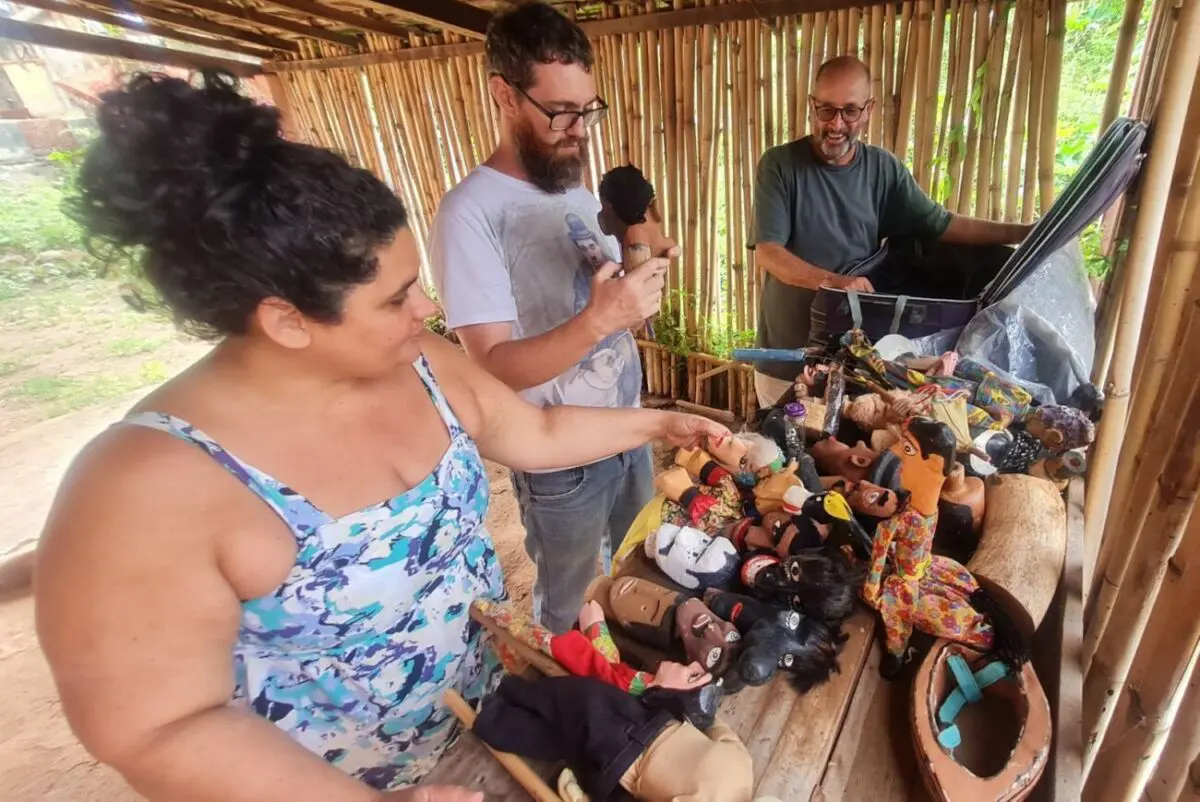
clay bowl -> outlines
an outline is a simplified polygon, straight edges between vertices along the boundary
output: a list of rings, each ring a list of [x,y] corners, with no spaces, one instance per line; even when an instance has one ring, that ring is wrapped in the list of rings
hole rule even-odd
[[[955,720],[963,742],[951,753],[936,740],[943,726],[936,715],[944,702],[958,686],[947,660],[953,653],[963,656],[974,673],[993,660],[962,645],[940,639],[922,662],[915,678],[909,716],[920,770],[930,795],[941,802],[1017,802],[1030,796],[1048,762],[1052,729],[1049,705],[1043,689],[1031,665],[1027,662],[1018,674],[1011,673],[982,690],[982,700],[965,706]]]

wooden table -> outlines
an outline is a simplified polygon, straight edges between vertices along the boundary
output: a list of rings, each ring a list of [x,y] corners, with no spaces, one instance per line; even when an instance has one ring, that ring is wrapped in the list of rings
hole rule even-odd
[[[873,613],[861,608],[846,625],[847,640],[840,657],[840,670],[830,681],[806,694],[799,694],[781,673],[767,686],[746,689],[723,700],[719,717],[736,730],[754,760],[757,795],[774,796],[785,802],[848,800],[876,802],[925,802],[927,798],[917,771],[906,718],[910,684],[883,682],[878,675],[880,648],[874,633],[875,619]],[[485,791],[486,802],[530,799],[475,737],[467,732],[442,760],[427,782],[457,784]],[[552,787],[555,783],[558,766],[534,765]]]

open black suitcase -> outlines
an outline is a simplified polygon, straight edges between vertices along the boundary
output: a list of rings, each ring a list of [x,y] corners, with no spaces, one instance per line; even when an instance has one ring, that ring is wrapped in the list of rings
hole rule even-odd
[[[812,309],[809,345],[828,345],[850,329],[861,328],[874,341],[892,332],[914,339],[965,327],[979,311],[1000,301],[1050,256],[1098,218],[1130,184],[1141,166],[1146,125],[1128,118],[1119,118],[1106,131],[1064,191],[1019,247],[977,247],[895,239],[885,243],[875,255],[843,271],[843,275],[868,276],[876,291],[868,294],[828,288],[818,290]],[[907,292],[919,287],[920,293]]]

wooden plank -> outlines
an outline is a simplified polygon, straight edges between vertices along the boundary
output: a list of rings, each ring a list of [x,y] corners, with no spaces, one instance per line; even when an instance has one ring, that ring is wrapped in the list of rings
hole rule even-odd
[[[311,0],[266,0],[269,4],[297,11],[317,18],[340,23],[365,31],[406,39],[411,33],[410,29],[383,19],[351,12]]]
[[[908,716],[912,684],[909,680],[885,681],[878,673],[883,650],[877,638],[872,646],[836,745],[821,783],[812,796],[813,802],[854,802],[868,799],[872,802],[907,802],[928,799],[915,759]],[[869,772],[861,769],[869,765]]]
[[[394,10],[423,23],[434,25],[445,30],[456,32],[480,40],[484,38],[491,13],[458,0],[368,0],[368,2]]]
[[[1080,799],[1083,788],[1082,766],[1084,745],[1081,723],[1083,719],[1082,706],[1083,681],[1082,660],[1083,628],[1083,561],[1085,480],[1077,477],[1069,484],[1067,500],[1067,544],[1062,581],[1060,587],[1061,611],[1056,617],[1057,636],[1053,639],[1058,647],[1057,692],[1051,699],[1055,729],[1048,773],[1054,778],[1049,798],[1055,802],[1066,802]]]
[[[762,767],[756,766],[756,772],[763,771],[755,792],[759,795],[771,795],[790,802],[809,799],[823,777],[826,764],[834,750],[845,717],[858,684],[874,639],[875,613],[864,608],[857,611],[845,625],[849,637],[840,656],[840,672],[829,681],[799,698],[792,707],[786,723],[775,742],[773,752]],[[773,723],[773,717],[763,717],[765,726]],[[780,699],[772,699],[772,707],[781,706]]]
[[[159,47],[6,19],[0,19],[0,39],[9,39],[52,48],[62,49],[102,56],[121,58],[187,68],[220,67],[240,76],[251,76],[261,73],[261,68],[257,64],[230,60],[194,53]]]
[[[137,32],[225,51],[235,52],[261,59],[273,58],[273,54],[268,50],[246,46],[227,39],[207,37],[176,30],[168,26],[138,21],[109,12],[87,8],[54,0],[18,0],[21,5],[67,16],[88,20]]]
[[[180,5],[229,17],[310,38],[325,41],[347,47],[356,48],[359,41],[355,36],[339,33],[322,28],[298,22],[250,7],[230,4],[216,0],[172,0]]]
[[[884,4],[884,0],[760,0],[753,3],[732,3],[585,22],[579,24],[590,38],[742,21],[772,18],[794,14],[868,7]],[[409,48],[397,51],[373,53],[333,58],[271,63],[266,71],[320,69],[394,62],[445,58],[483,53],[483,41]],[[401,11],[402,0],[368,0]],[[441,4],[442,0],[425,0],[430,3]]]
[[[294,52],[299,52],[299,45],[295,42],[276,36],[262,34],[215,22],[190,14],[179,13],[133,0],[123,0],[121,11],[135,14],[147,20],[153,20],[234,40],[275,50]],[[102,0],[82,0],[83,4],[109,11],[113,8]]]

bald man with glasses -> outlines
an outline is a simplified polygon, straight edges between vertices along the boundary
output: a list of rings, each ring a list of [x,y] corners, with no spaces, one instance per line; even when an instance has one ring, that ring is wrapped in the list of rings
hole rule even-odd
[[[845,56],[826,61],[818,70],[809,100],[812,134],[765,152],[757,167],[754,203],[754,228],[749,246],[756,250],[757,262],[767,273],[762,290],[757,339],[759,347],[794,349],[807,345],[810,328],[810,308],[818,288],[826,286],[872,293],[870,280],[842,274],[877,251],[884,238],[907,235],[962,244],[989,245],[1018,243],[1028,232],[1030,226],[994,222],[952,214],[927,196],[900,160],[886,150],[858,141],[875,109],[868,67],[855,57]],[[755,385],[760,407],[772,406],[792,384],[797,372],[796,363],[759,362],[755,367]]]

